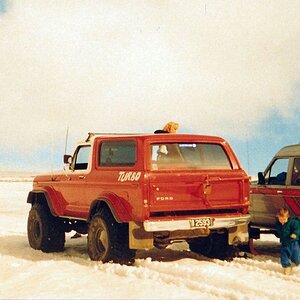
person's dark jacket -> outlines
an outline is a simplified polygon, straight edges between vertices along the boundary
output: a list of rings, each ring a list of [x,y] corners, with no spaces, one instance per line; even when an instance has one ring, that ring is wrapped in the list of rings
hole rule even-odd
[[[287,246],[291,244],[293,241],[298,240],[299,240],[300,230],[300,223],[299,219],[295,218],[290,218],[286,223],[282,225],[277,219],[276,224],[276,228],[278,236],[280,239],[280,241],[283,246]],[[289,236],[294,233],[296,236],[296,238],[294,239]]]

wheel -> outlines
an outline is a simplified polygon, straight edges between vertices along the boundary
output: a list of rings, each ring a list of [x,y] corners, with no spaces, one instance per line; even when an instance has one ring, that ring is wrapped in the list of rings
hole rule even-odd
[[[228,245],[228,236],[227,232],[222,234],[213,233],[207,237],[202,238],[198,238],[190,241],[189,244],[190,250],[196,253],[212,258],[216,258],[224,260],[229,260],[236,256],[236,248],[232,245]]]
[[[30,246],[34,249],[41,250],[44,252],[59,252],[64,250],[65,237],[65,233],[62,228],[61,228],[57,219],[51,215],[48,207],[39,203],[35,203],[32,207],[29,213],[27,225],[27,231],[28,239]]]
[[[212,250],[212,246],[213,244],[212,239],[212,235],[209,235],[209,236],[201,238],[194,239],[188,242],[190,250],[198,254],[204,255],[209,257]]]
[[[109,210],[105,208],[101,208],[93,217],[89,225],[88,236],[88,253],[91,259],[98,261],[107,262],[112,261],[118,263],[132,263],[135,256],[136,251],[129,249],[128,224],[124,223],[117,223]]]

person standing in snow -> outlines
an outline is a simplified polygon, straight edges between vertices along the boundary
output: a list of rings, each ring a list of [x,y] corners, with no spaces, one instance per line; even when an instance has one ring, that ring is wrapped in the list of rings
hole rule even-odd
[[[291,272],[291,262],[295,263],[297,267],[300,263],[300,248],[299,244],[300,226],[300,221],[296,218],[289,218],[289,211],[285,208],[280,208],[276,216],[277,217],[276,228],[278,236],[280,239],[281,246],[280,250],[280,254],[281,264],[284,269],[284,274],[289,275]]]

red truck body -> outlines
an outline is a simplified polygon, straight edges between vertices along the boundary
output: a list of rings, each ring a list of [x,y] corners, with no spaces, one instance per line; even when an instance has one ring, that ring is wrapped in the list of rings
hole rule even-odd
[[[32,190],[27,198],[29,203],[43,202],[48,207],[52,217],[64,224],[64,232],[73,229],[87,233],[94,216],[105,207],[116,223],[129,225],[128,230],[129,248],[134,249],[148,248],[152,245],[163,247],[172,242],[179,240],[186,240],[192,244],[200,244],[199,237],[206,238],[214,232],[226,231],[228,244],[247,241],[247,234],[245,230],[249,221],[248,209],[249,201],[249,178],[241,167],[235,154],[227,142],[219,137],[185,134],[143,134],[131,135],[113,134],[109,135],[89,134],[88,140],[78,145],[73,157],[65,156],[65,171],[35,177]],[[160,159],[160,151],[165,152],[169,152],[163,154],[164,159]]]

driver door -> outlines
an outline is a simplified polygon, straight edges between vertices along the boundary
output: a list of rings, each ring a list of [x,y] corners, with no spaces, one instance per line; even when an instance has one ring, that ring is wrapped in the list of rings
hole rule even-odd
[[[252,216],[251,222],[255,225],[264,225],[268,228],[273,228],[276,221],[276,215],[279,209],[286,206],[284,199],[284,196],[286,192],[287,186],[289,163],[289,158],[275,158],[264,173],[265,183],[254,186],[251,190],[251,202],[250,206],[249,211]]]
[[[65,214],[71,216],[84,217],[88,211],[89,207],[88,204],[85,209],[83,206],[85,202],[86,196],[86,185],[87,177],[90,171],[90,164],[91,146],[89,145],[78,146],[75,152],[70,166],[66,176],[63,184],[60,185],[61,189],[60,191],[63,197],[66,202],[66,209]]]

